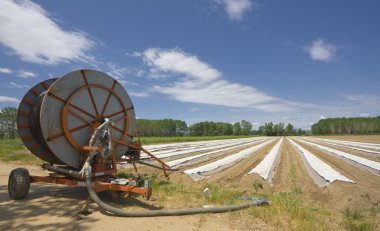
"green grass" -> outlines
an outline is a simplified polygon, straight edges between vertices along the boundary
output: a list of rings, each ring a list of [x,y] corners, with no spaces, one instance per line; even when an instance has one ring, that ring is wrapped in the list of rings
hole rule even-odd
[[[198,141],[216,140],[225,139],[231,139],[242,138],[253,137],[251,136],[202,136],[196,137],[188,136],[185,136],[181,137],[141,137],[139,138],[141,142],[142,145],[154,144],[167,143],[185,142]]]
[[[32,163],[30,164],[38,163],[42,163],[42,161],[32,154],[29,153],[24,145],[21,140],[16,138],[17,139],[0,139],[0,160],[8,162],[9,161],[19,161],[23,163]]]
[[[5,161],[18,161],[24,163],[39,164],[43,162],[43,161],[39,159],[34,155],[29,153],[24,145],[20,139],[16,138],[17,139],[0,139],[0,160]],[[141,143],[144,145],[162,143],[173,143],[180,142],[197,141],[201,141],[223,139],[229,139],[249,137],[250,136],[219,136],[197,137],[192,137],[186,136],[184,137],[144,137],[140,138]]]
[[[150,180],[153,193],[152,197],[159,203],[159,206],[163,206],[165,207],[173,205],[173,207],[198,207],[204,205],[230,205],[239,203],[243,202],[238,198],[244,195],[240,192],[237,192],[229,190],[226,188],[216,184],[206,183],[194,185],[185,184],[181,182],[175,182],[168,180],[164,179],[161,174],[155,174],[153,175],[142,175],[142,179],[148,179]],[[124,171],[120,171],[114,175],[117,177],[121,177],[126,178],[133,177],[133,174]],[[204,194],[203,190],[208,187],[211,193],[207,198]]]
[[[376,230],[378,226],[377,222],[375,221],[380,218],[377,215],[379,214],[379,209],[371,208],[373,209],[363,209],[365,208],[358,209],[346,208],[343,212],[343,225],[346,229],[354,231],[369,231]]]
[[[297,187],[291,192],[286,192],[275,194],[256,194],[253,182],[252,188],[249,192],[234,191],[228,188],[216,184],[206,183],[196,187],[191,187],[180,183],[164,182],[154,183],[153,194],[159,201],[181,201],[187,203],[181,203],[185,207],[208,205],[227,205],[244,203],[246,202],[239,199],[242,196],[253,196],[267,198],[270,203],[270,206],[256,207],[252,207],[241,212],[252,218],[260,218],[265,222],[273,225],[277,227],[288,227],[292,230],[329,230],[329,222],[330,214],[328,210],[316,204],[310,204],[305,201],[302,194]],[[210,195],[207,199],[203,193],[203,189],[207,187],[210,189]],[[240,216],[238,212],[231,215],[234,216]],[[177,202],[176,205],[180,204]]]
[[[181,182],[165,181],[160,175],[146,176],[142,177],[151,179],[153,194],[152,196],[155,200],[155,205],[166,208],[179,208],[200,207],[204,205],[212,205],[217,206],[239,204],[248,202],[238,199],[242,196],[253,196],[267,198],[270,204],[269,206],[253,207],[234,213],[230,213],[231,219],[241,219],[242,212],[249,219],[260,219],[269,224],[279,229],[292,230],[329,230],[333,228],[329,222],[331,221],[330,212],[325,208],[317,204],[308,202],[304,197],[302,191],[296,184],[291,192],[283,192],[275,194],[263,193],[256,193],[255,185],[252,181],[252,188],[247,191],[243,191],[238,188],[232,188],[214,183],[203,183],[191,185],[185,184]],[[208,197],[204,195],[203,191],[206,187],[209,188],[210,193]],[[127,172],[119,175],[128,176]]]
[[[252,218],[259,218],[268,223],[270,223],[278,227],[288,227],[284,229],[297,230],[330,230],[331,228],[329,224],[330,218],[330,213],[327,209],[315,204],[311,204],[306,201],[300,193],[295,190],[291,192],[283,192],[275,194],[261,194],[260,196],[266,197],[270,203],[270,206],[260,207],[252,207],[247,210],[248,214],[252,216]]]

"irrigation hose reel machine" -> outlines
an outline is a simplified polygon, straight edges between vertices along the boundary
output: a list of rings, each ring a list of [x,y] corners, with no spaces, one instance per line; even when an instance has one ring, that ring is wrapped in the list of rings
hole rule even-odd
[[[17,127],[20,138],[28,149],[37,157],[46,162],[41,167],[52,172],[47,176],[31,176],[26,168],[18,168],[11,171],[8,183],[8,191],[11,199],[24,199],[29,193],[30,183],[40,182],[75,186],[86,185],[90,196],[85,207],[86,210],[91,200],[95,202],[107,211],[115,215],[128,216],[149,216],[190,214],[204,212],[216,212],[211,208],[207,209],[167,210],[140,212],[130,212],[110,206],[101,201],[97,196],[96,192],[108,190],[124,193],[126,197],[131,193],[139,194],[149,199],[152,192],[149,181],[140,178],[120,179],[115,178],[113,174],[117,172],[117,163],[127,161],[132,164],[137,172],[135,163],[140,161],[141,152],[145,153],[160,164],[166,177],[168,177],[169,166],[145,149],[138,143],[134,143],[133,138],[135,131],[136,120],[133,104],[129,96],[121,84],[107,74],[93,70],[77,70],[58,78],[45,80],[31,88],[21,100],[17,114]],[[219,207],[217,212],[222,212],[260,204],[257,200],[255,203],[247,203],[240,206]]]

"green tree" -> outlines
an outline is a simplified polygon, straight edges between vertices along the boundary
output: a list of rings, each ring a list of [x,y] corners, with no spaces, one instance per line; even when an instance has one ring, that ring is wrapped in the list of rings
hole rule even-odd
[[[243,135],[247,135],[251,134],[252,130],[252,126],[253,127],[251,123],[245,120],[243,120],[239,123],[241,124],[241,132]]]
[[[186,134],[188,130],[188,129],[187,125],[185,121],[169,119],[156,120],[138,119],[137,120],[137,133],[141,136],[149,137],[152,136],[182,136]]]
[[[17,137],[16,119],[17,115],[17,109],[13,107],[6,107],[0,110],[0,138],[9,138],[13,139]]]
[[[265,135],[269,136],[273,136],[275,135],[274,130],[274,126],[272,122],[268,122],[270,123],[265,123],[264,127]]]
[[[233,124],[233,135],[240,135],[242,134],[242,130],[240,122],[237,122]]]
[[[294,133],[295,133],[293,129],[294,129],[294,126],[290,123],[289,122],[285,128],[285,131],[286,135],[294,135]]]
[[[285,132],[284,128],[284,124],[282,123],[280,123],[273,126],[273,132],[275,136],[283,136]]]
[[[260,126],[257,132],[258,135],[266,135],[265,128],[265,126]]]
[[[362,135],[371,134],[380,134],[380,117],[353,117],[351,118],[335,118],[321,119],[316,123],[312,125],[312,133],[317,135],[320,134],[324,135],[325,134],[340,134],[338,135],[347,134],[364,134]]]
[[[201,122],[191,125],[189,128],[189,134],[192,136],[213,136],[232,135],[233,133],[233,126],[229,123],[221,122],[203,121],[205,122]]]

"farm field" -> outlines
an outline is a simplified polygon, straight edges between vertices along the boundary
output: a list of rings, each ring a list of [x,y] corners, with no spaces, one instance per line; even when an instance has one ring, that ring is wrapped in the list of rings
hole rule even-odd
[[[158,154],[176,171],[172,173],[172,180],[200,187],[207,183],[217,184],[223,187],[233,189],[243,193],[254,191],[254,182],[260,182],[264,187],[257,192],[271,195],[289,192],[299,191],[307,202],[314,203],[329,212],[330,226],[333,222],[342,229],[375,229],[379,228],[376,222],[380,217],[380,136],[333,136],[331,137],[290,137],[278,138],[258,137],[250,139],[235,140],[235,142],[227,143],[227,141],[201,142],[191,148],[186,144],[180,144],[173,146],[161,146]],[[344,217],[350,210],[362,212],[368,220],[360,224],[356,220],[350,221],[344,221]],[[154,153],[154,146],[145,146]],[[208,150],[201,151],[206,142]]]
[[[121,206],[131,206],[131,209],[196,207],[208,204],[218,205],[240,203],[239,196],[256,196],[269,198],[270,206],[260,207],[224,214],[212,214],[165,218],[119,218],[103,216],[93,205],[95,212],[87,217],[73,213],[81,207],[77,204],[87,198],[85,189],[33,184],[28,199],[21,201],[10,201],[7,196],[6,185],[7,175],[16,163],[2,163],[0,183],[0,227],[15,228],[46,228],[56,218],[60,218],[62,225],[55,230],[63,229],[67,226],[80,229],[91,229],[91,222],[96,222],[96,229],[102,229],[116,220],[119,224],[125,224],[134,219],[136,227],[144,227],[149,230],[165,227],[166,230],[176,230],[183,225],[183,230],[249,230],[275,230],[281,228],[287,230],[378,230],[380,226],[380,136],[323,136],[319,137],[257,137],[148,145],[143,146],[172,167],[170,181],[165,180],[160,170],[141,165],[138,171],[152,177],[154,201],[145,201],[135,198],[130,203],[116,202]],[[131,166],[124,163],[121,167],[121,175],[132,170]],[[23,227],[19,223],[32,214],[34,209],[40,212],[34,218],[25,219]],[[23,202],[26,208],[17,212],[14,206]],[[36,165],[29,167],[31,172],[42,173]],[[203,191],[207,187],[210,191],[210,198],[204,198]],[[146,156],[142,155],[143,161],[150,164],[156,164]]]

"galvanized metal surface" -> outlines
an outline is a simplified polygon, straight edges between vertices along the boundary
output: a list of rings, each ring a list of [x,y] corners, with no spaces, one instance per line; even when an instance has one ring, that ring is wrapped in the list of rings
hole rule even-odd
[[[132,143],[132,135],[134,134],[135,122],[135,115],[132,102],[126,91],[116,80],[104,73],[92,70],[73,71],[72,72],[58,79],[49,89],[42,102],[40,116],[40,121],[42,135],[46,141],[49,148],[61,161],[70,166],[76,168],[80,168],[83,152],[83,146],[87,146],[92,133],[95,128],[102,123],[102,118],[108,118],[115,122],[112,128],[112,135],[115,140],[114,144],[116,151],[116,157],[120,158],[128,148],[127,144]]]

